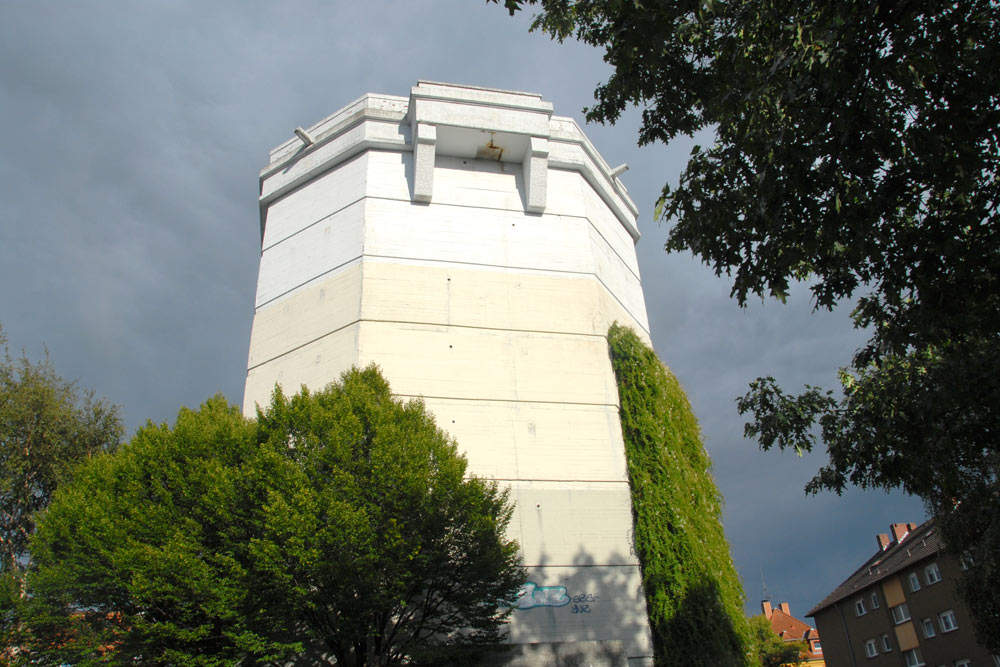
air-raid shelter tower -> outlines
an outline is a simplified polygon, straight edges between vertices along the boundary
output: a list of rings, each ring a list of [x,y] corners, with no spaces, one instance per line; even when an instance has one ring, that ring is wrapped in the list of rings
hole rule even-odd
[[[529,580],[509,628],[512,643],[620,647],[631,665],[651,664],[652,650],[638,564],[632,545],[632,518],[616,386],[605,336],[614,320],[627,325],[648,341],[648,325],[635,252],[637,211],[620,180],[572,119],[554,116],[552,105],[534,94],[419,81],[408,97],[368,94],[274,149],[259,179],[262,249],[244,401],[246,414],[268,403],[275,382],[294,392],[301,384],[320,389],[353,365],[377,363],[399,397],[422,397],[441,427],[455,436],[472,472],[510,486],[517,507],[509,530],[520,542]]]

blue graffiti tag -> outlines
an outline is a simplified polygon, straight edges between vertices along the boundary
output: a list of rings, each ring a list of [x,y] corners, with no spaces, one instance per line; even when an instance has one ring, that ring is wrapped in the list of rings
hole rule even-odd
[[[539,607],[562,607],[570,604],[570,598],[567,594],[567,589],[563,586],[538,586],[535,582],[527,581],[521,589],[516,606],[518,610],[527,610]]]

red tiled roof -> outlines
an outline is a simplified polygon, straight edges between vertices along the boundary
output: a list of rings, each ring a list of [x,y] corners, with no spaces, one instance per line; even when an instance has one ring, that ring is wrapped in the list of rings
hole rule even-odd
[[[817,630],[801,620],[790,615],[785,609],[789,609],[786,603],[772,610],[770,620],[772,630],[782,639],[787,642],[798,641],[805,642],[807,650],[803,658],[810,661],[819,660],[823,657],[822,651],[814,651],[812,641],[819,640],[819,634]]]
[[[814,629],[806,623],[784,612],[779,608],[773,610],[770,620],[772,630],[782,638],[788,640],[794,640],[798,641],[816,637],[810,637],[810,633],[817,633]]]

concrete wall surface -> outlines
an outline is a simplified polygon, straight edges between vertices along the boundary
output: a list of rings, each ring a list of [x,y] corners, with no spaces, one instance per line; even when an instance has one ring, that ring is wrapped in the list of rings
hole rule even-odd
[[[524,645],[516,645],[506,652],[482,660],[482,667],[626,667],[628,663],[622,641],[613,640],[601,641],[582,641],[571,644],[559,643],[540,643]]]
[[[646,665],[652,653],[638,564],[632,545],[631,509],[615,382],[608,355],[606,331],[615,320],[633,327],[648,342],[648,324],[634,247],[636,210],[620,181],[571,119],[552,117],[552,106],[533,94],[420,82],[408,98],[367,95],[272,151],[272,163],[261,172],[261,259],[244,402],[246,414],[267,403],[276,382],[288,390],[323,387],[353,365],[378,364],[400,398],[421,398],[467,455],[471,472],[510,485],[516,507],[509,534],[519,540],[529,577],[510,626],[512,665]]]

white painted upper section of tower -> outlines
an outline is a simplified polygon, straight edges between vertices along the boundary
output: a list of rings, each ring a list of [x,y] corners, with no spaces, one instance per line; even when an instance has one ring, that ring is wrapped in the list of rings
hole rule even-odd
[[[523,210],[533,213],[545,212],[548,202],[548,175],[553,169],[579,172],[617,218],[634,242],[640,237],[635,221],[638,212],[624,186],[573,119],[552,115],[552,106],[537,94],[421,81],[412,88],[410,98],[369,93],[272,150],[269,165],[261,171],[261,233],[264,238],[265,212],[271,203],[296,188],[362,152],[370,149],[414,153],[414,162],[410,195],[412,201],[427,203],[433,200],[435,160],[442,157],[486,159],[523,165]]]

